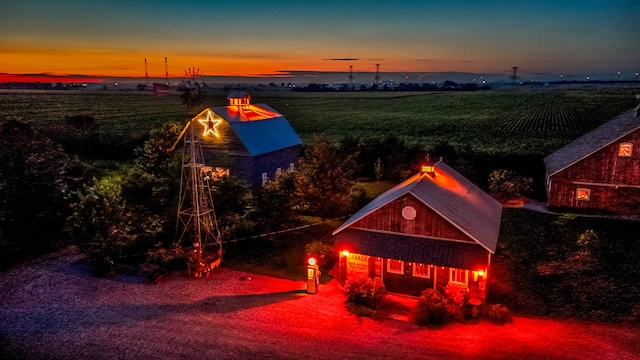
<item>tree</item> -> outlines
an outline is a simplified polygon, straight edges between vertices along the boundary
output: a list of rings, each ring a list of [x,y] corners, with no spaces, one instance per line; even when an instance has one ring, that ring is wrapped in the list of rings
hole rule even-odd
[[[509,170],[501,169],[492,171],[489,177],[489,188],[491,192],[507,200],[512,200],[517,199],[528,194],[531,190],[533,182],[532,178],[527,178],[520,176]]]
[[[310,214],[326,217],[330,217],[344,214],[350,210],[351,200],[350,192],[354,184],[352,177],[351,168],[352,158],[343,159],[339,158],[336,149],[332,147],[327,138],[323,136],[315,139],[314,143],[306,150],[298,170],[295,180],[296,194],[301,210]]]
[[[59,145],[34,130],[30,125],[11,119],[0,126],[0,232],[1,242],[10,243],[19,248],[32,250],[36,248],[49,249],[53,241],[60,233],[64,219],[69,213],[69,194],[75,188],[86,172],[86,168],[79,160],[70,158]]]
[[[253,205],[253,198],[247,185],[240,179],[233,176],[226,175],[211,180],[210,185],[216,218],[223,238],[232,238],[246,235],[252,230],[253,226],[249,219],[249,213]]]
[[[296,204],[294,196],[295,192],[295,174],[292,172],[284,172],[278,176],[273,180],[269,181],[260,188],[255,197],[255,208],[253,217],[264,231],[273,231],[292,226],[298,223],[294,208]]]
[[[130,249],[138,242],[149,244],[157,235],[163,231],[159,217],[155,215],[132,211],[131,207],[127,206],[126,202],[122,195],[122,189],[116,178],[104,178],[98,181],[94,180],[93,186],[85,186],[75,193],[77,200],[72,205],[73,212],[67,221],[67,228],[70,235],[81,248],[88,252],[96,266],[96,270],[99,275],[109,275],[113,270],[115,265],[124,258],[131,255]]]

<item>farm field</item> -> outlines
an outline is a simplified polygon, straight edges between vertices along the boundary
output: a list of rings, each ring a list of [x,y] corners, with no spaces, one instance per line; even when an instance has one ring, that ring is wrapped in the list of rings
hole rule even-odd
[[[568,89],[560,88],[505,88],[486,91],[466,92],[366,92],[306,93],[257,87],[248,91],[254,103],[265,103],[284,115],[305,142],[322,133],[337,142],[346,135],[361,138],[394,135],[411,144],[423,144],[426,148],[446,141],[458,150],[467,149],[482,153],[545,156],[566,143],[626,110],[637,105],[635,94],[640,93],[640,86]],[[187,107],[183,105],[178,92],[155,97],[152,92],[83,90],[77,91],[26,91],[4,90],[0,92],[0,120],[20,119],[44,130],[64,120],[65,116],[88,115],[96,119],[98,147],[102,141],[111,144],[120,140],[128,145],[141,142],[150,129],[167,122],[186,122],[190,117]],[[226,105],[227,90],[217,89],[208,92],[204,102],[197,110],[207,107]]]

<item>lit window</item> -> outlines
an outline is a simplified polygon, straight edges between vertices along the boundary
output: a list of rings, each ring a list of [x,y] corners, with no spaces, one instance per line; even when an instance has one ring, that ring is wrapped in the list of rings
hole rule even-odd
[[[585,201],[589,201],[590,199],[590,189],[584,188],[578,188],[576,191],[576,200]]]
[[[266,184],[268,180],[268,176],[266,172],[264,173],[262,173],[262,185]]]
[[[450,268],[450,282],[467,285],[468,283],[468,270],[458,269],[454,268]]]
[[[387,263],[387,272],[397,274],[404,274],[404,262],[400,260],[397,260],[389,259]]]
[[[429,265],[418,263],[414,263],[412,275],[415,277],[428,278],[430,278],[430,270],[431,266]]]
[[[633,144],[631,143],[621,143],[619,147],[619,154],[617,154],[621,157],[630,157],[632,156]]]

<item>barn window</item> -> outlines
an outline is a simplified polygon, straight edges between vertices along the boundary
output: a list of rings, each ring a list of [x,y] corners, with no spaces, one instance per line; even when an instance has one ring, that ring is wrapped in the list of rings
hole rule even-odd
[[[418,263],[414,263],[412,275],[415,277],[428,278],[430,278],[430,272],[431,266],[429,265]]]
[[[468,284],[468,270],[459,269],[455,268],[450,268],[450,279],[449,281],[453,283],[467,286]]]
[[[262,185],[266,184],[268,180],[268,175],[265,171],[265,173],[262,173]]]
[[[416,211],[414,207],[410,206],[405,206],[402,210],[402,214],[403,218],[410,221],[416,218]]]
[[[275,173],[276,177],[281,175],[282,172],[282,168],[279,167],[277,168]]]
[[[387,272],[397,274],[403,274],[404,272],[404,261],[400,260],[389,259],[387,263]]]
[[[631,143],[621,143],[619,147],[619,154],[617,154],[621,157],[630,157],[632,156],[633,144]]]
[[[578,188],[576,191],[576,200],[585,201],[589,201],[590,199],[590,189],[584,188]]]
[[[290,171],[293,171],[295,169],[295,165],[294,163],[290,163],[289,168]]]

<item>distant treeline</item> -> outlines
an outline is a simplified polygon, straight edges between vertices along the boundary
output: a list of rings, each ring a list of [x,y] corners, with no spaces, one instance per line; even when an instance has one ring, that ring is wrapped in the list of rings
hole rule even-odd
[[[0,83],[0,89],[16,89],[39,90],[76,90],[85,87],[81,84],[75,83],[63,83],[59,82],[54,84],[47,82],[7,82],[5,83]]]
[[[374,84],[367,86],[363,84],[359,86],[345,84],[338,87],[327,84],[317,84],[311,83],[304,87],[293,87],[292,90],[302,92],[337,92],[360,91],[447,91],[466,91],[489,90],[492,88],[487,85],[479,85],[475,83],[469,83],[459,84],[453,81],[447,80],[440,84],[428,83],[401,83],[396,85],[386,84]]]

